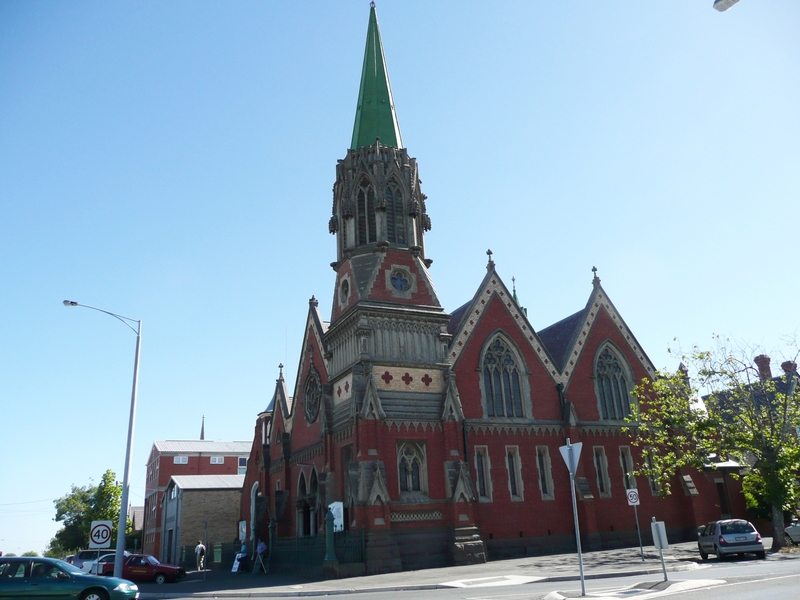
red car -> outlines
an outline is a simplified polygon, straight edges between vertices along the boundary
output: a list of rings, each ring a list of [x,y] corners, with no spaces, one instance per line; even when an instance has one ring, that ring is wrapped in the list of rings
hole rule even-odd
[[[158,584],[166,582],[174,582],[186,575],[185,570],[181,567],[160,563],[154,556],[142,554],[132,554],[125,558],[123,565],[122,578],[135,581],[153,581]],[[113,555],[111,561],[104,563],[101,558],[102,575],[113,575],[114,568]]]

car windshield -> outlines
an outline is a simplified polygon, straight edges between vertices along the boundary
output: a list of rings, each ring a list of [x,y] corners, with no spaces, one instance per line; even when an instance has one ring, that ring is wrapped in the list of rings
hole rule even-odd
[[[87,574],[80,569],[71,564],[61,560],[55,560],[54,562],[62,569],[66,572],[70,574],[75,574],[83,575]]]
[[[731,523],[725,523],[721,524],[721,535],[751,533],[753,530],[753,526],[749,522],[745,521],[739,521]]]

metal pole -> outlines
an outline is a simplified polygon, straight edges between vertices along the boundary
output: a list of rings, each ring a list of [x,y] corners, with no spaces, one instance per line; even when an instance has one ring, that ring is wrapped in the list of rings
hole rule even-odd
[[[645,561],[645,556],[644,558],[642,539],[638,515],[638,506],[634,505],[637,532],[638,536],[642,561]]]
[[[582,597],[586,595],[582,556],[577,508],[575,487],[574,478],[574,474],[570,473],[570,478],[571,490],[575,527],[575,531],[579,564]]]
[[[127,512],[130,483],[129,479],[134,432],[138,383],[138,379],[142,323],[140,319],[138,323],[131,400],[124,471],[123,480],[123,485],[119,517],[116,553],[114,568],[114,577],[122,577],[125,542],[125,533],[127,521]]]

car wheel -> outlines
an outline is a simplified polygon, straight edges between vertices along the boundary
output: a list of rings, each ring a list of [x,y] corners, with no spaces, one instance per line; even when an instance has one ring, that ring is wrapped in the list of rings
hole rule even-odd
[[[756,552],[756,554],[757,558],[762,559],[766,559],[766,551],[758,551],[760,552]]]
[[[97,589],[91,589],[86,591],[80,596],[80,600],[109,600],[108,594],[105,590]]]
[[[706,561],[708,559],[708,555],[702,548],[698,547],[700,556],[702,561]]]
[[[727,560],[728,557],[724,554],[717,548],[716,552],[719,561],[723,561]]]
[[[166,579],[166,578],[165,574],[161,573],[156,574],[156,575],[154,580],[156,584],[161,584],[165,583]]]

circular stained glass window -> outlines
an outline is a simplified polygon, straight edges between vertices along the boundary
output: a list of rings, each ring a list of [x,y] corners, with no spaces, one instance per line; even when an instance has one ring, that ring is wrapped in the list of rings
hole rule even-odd
[[[303,400],[305,416],[309,424],[314,422],[318,417],[322,396],[322,388],[319,376],[313,366],[307,377],[304,390],[304,396]]]
[[[393,271],[390,278],[392,286],[398,291],[405,292],[409,290],[411,286],[411,280],[409,274],[405,271],[398,269]]]

